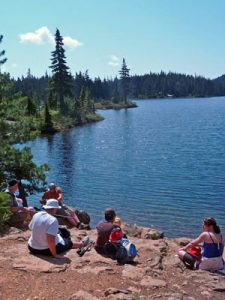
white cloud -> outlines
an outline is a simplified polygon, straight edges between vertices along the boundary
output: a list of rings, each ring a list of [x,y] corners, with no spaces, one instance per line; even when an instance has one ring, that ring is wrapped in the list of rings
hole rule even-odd
[[[74,39],[69,36],[65,36],[63,39],[64,44],[67,49],[72,50],[77,47],[80,46],[81,46],[84,44],[78,41],[79,40]]]
[[[41,44],[54,43],[54,37],[52,33],[50,31],[46,26],[44,26],[38,29],[34,32],[30,32],[23,34],[20,35],[20,41],[23,43],[28,43],[28,42],[37,44]]]
[[[118,67],[120,65],[120,61],[119,57],[118,57],[115,55],[111,55],[109,56],[110,60],[108,63],[108,65],[112,66],[113,67]]]
[[[53,44],[55,43],[54,38],[54,36],[46,26],[44,26],[36,30],[34,31],[36,32],[29,32],[24,34],[20,34],[19,36],[20,38],[20,42],[25,43],[32,43],[41,45],[42,44]],[[63,36],[63,41],[66,48],[72,50],[76,48],[77,47],[82,45],[82,43],[75,39],[69,36],[65,36],[64,38]]]

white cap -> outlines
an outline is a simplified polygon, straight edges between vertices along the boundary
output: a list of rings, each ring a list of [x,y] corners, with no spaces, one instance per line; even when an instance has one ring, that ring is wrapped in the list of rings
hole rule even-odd
[[[44,210],[45,209],[57,208],[56,209],[61,208],[61,206],[59,206],[58,201],[55,199],[51,199],[47,200],[47,201],[45,205],[43,205]]]

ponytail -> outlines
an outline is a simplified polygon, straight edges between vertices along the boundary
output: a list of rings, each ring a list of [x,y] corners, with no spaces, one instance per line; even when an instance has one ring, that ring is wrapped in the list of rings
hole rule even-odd
[[[204,220],[204,224],[207,226],[212,226],[215,233],[218,234],[221,232],[220,228],[217,224],[215,219],[211,217],[206,218]]]
[[[221,232],[220,227],[216,224],[214,225],[213,226],[214,232],[218,234]]]

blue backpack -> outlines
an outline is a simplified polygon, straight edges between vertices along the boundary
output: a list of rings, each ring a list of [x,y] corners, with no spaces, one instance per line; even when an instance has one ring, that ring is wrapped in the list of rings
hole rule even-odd
[[[133,262],[134,258],[137,256],[137,252],[136,247],[130,240],[126,238],[122,238],[119,242],[115,244],[115,245],[117,249],[116,254],[116,258],[118,263],[122,264],[130,262]]]

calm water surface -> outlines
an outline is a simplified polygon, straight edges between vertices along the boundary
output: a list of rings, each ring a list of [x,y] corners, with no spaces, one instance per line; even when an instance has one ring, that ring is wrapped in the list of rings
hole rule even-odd
[[[65,202],[80,209],[85,209],[90,213],[93,227],[102,218],[104,207],[114,207],[123,221],[148,226],[153,226],[165,231],[167,236],[178,236],[182,235],[194,236],[200,232],[202,219],[206,216],[214,216],[225,230],[225,98],[210,98],[208,99],[189,99],[137,101],[139,107],[135,109],[99,111],[106,119],[101,122],[70,130],[66,133],[61,133],[48,138],[38,138],[34,141],[27,143],[32,149],[34,160],[38,165],[47,162],[51,167],[51,171],[47,175],[48,181],[56,182],[63,190]],[[33,195],[30,199],[30,204],[38,204],[39,195]]]

